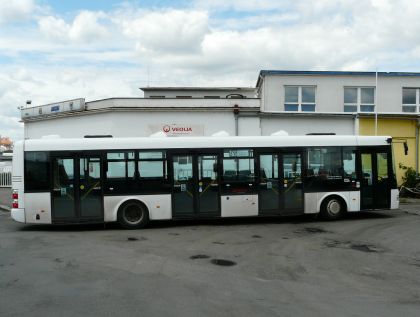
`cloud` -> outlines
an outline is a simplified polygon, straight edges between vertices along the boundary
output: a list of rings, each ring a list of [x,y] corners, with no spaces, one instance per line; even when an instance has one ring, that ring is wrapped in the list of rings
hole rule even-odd
[[[28,18],[31,12],[35,9],[35,5],[33,0],[12,0],[8,1],[4,0],[0,2],[0,24],[7,23],[19,22],[20,21]]]
[[[106,15],[102,12],[82,11],[74,19],[72,23],[66,23],[64,19],[52,16],[46,16],[42,17],[38,20],[39,30],[48,38],[61,42],[72,41],[70,42],[88,43],[103,40],[109,33],[105,24],[100,21],[106,19]]]
[[[208,19],[209,18],[207,12],[199,11],[166,10],[162,12],[145,12],[140,14],[140,16],[130,20],[119,20],[122,27],[123,34],[138,41],[136,47],[137,50],[161,52],[161,53],[184,52],[198,52],[205,35],[209,32]]]
[[[4,58],[0,74],[0,116],[16,119],[19,115],[15,107],[24,104],[27,99],[32,99],[34,105],[80,97],[84,97],[89,100],[117,96],[142,96],[137,87],[149,85],[155,86],[250,86],[255,84],[259,69],[334,70],[361,70],[420,71],[420,2],[410,1],[369,0],[351,1],[321,0],[309,2],[305,0],[232,0],[196,1],[183,8],[158,8],[146,9],[136,5],[124,6],[106,12],[98,11],[81,11],[74,14],[64,12],[60,15],[53,11],[33,9],[33,1],[22,1],[32,4],[33,20],[25,28],[3,27],[0,33],[0,63]],[[20,1],[1,2],[0,7],[0,21],[16,21],[16,17],[4,19],[14,10],[5,9],[9,2],[14,4]]]

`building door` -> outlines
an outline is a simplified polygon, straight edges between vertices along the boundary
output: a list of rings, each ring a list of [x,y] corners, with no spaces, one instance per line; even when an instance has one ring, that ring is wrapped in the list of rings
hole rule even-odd
[[[101,161],[100,157],[94,156],[79,156],[75,157],[65,156],[59,156],[52,159],[52,175],[53,179],[52,200],[52,216],[53,222],[74,222],[97,221],[103,221],[103,202],[101,176]]]
[[[302,156],[300,152],[291,152],[289,153],[268,153],[260,154],[259,158],[260,168],[259,195],[259,213],[263,215],[270,215],[295,213],[299,213],[303,211],[303,192],[301,175],[302,167]]]
[[[218,154],[178,154],[172,156],[172,164],[173,186],[172,196],[173,218],[179,218],[204,217],[209,217],[220,216],[220,195],[218,165],[219,158]]]
[[[386,151],[377,150],[373,151],[362,151],[360,156],[361,166],[361,209],[381,209],[390,207],[390,192],[391,190],[389,174],[390,165],[388,161],[388,154]]]

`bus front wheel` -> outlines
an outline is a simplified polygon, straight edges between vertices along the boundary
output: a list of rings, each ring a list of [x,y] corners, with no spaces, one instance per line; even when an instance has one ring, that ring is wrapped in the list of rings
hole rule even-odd
[[[320,215],[322,219],[329,220],[336,220],[342,218],[346,212],[346,205],[342,198],[340,197],[334,196],[330,196],[332,197],[327,197],[323,202],[321,206]]]
[[[118,221],[123,228],[127,229],[136,229],[145,227],[149,221],[149,214],[147,209],[145,205],[137,201],[133,200],[132,201],[128,201],[123,204],[119,209],[118,214]]]

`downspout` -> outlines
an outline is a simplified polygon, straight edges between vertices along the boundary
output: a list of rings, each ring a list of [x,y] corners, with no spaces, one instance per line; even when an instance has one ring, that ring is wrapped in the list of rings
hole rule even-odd
[[[358,136],[359,134],[359,126],[360,122],[359,121],[359,116],[360,115],[356,114],[354,116],[354,135]]]
[[[239,111],[240,113],[239,106],[236,104],[235,103],[233,110],[234,114],[235,126],[235,136],[238,136],[239,134]]]

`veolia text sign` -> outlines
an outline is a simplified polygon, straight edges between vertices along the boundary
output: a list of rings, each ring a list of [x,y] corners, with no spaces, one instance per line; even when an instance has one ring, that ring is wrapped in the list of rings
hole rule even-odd
[[[150,125],[148,126],[149,130],[151,133],[155,133],[160,131],[164,133],[168,136],[203,136],[204,134],[204,126],[202,125],[186,124],[153,124],[155,125]]]

